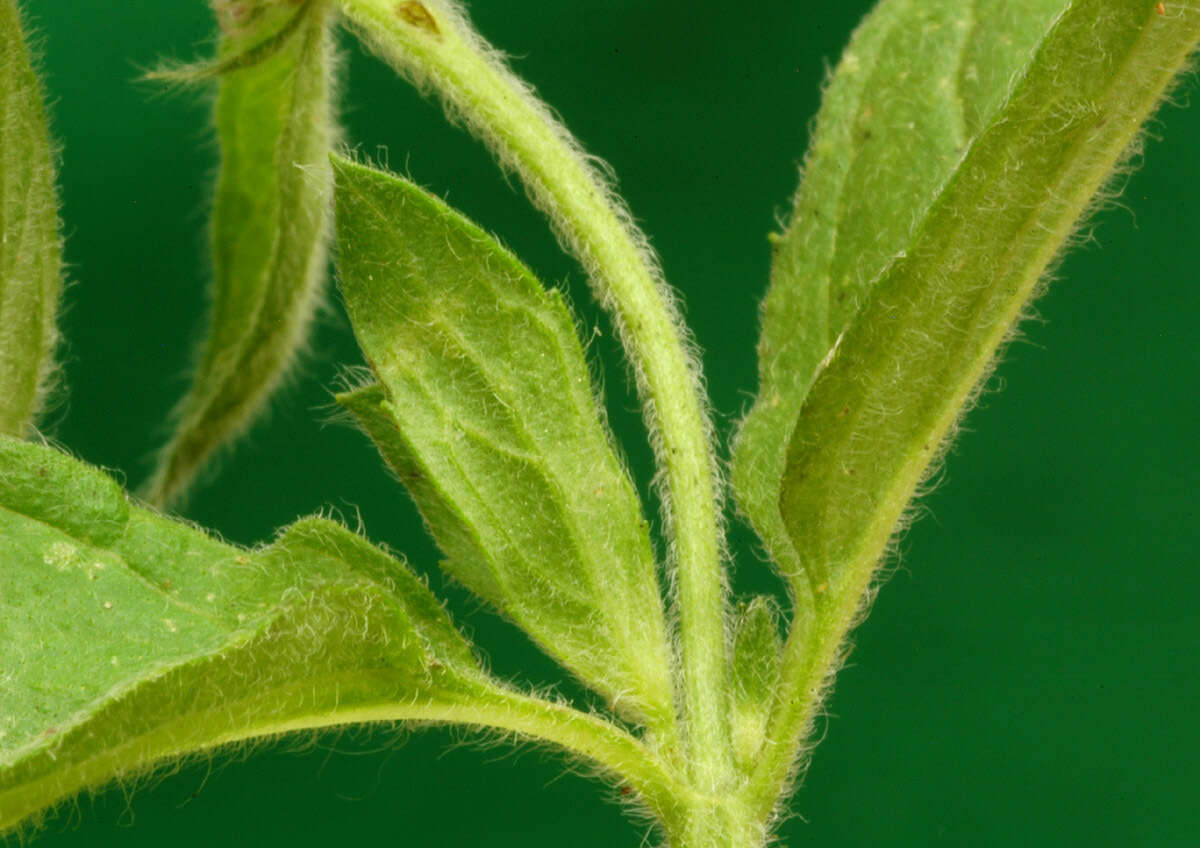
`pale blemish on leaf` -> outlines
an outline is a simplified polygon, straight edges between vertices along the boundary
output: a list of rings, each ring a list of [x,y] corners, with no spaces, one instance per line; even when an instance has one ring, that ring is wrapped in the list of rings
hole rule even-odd
[[[44,552],[42,558],[44,563],[54,567],[61,572],[66,572],[72,569],[76,563],[78,556],[78,548],[70,543],[58,541],[50,544]]]

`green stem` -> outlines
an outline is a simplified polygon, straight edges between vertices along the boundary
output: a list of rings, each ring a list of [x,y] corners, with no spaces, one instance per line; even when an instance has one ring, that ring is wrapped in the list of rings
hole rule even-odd
[[[682,324],[643,237],[565,129],[470,28],[461,12],[445,4],[395,3],[390,0],[340,0],[343,13],[399,70],[420,85],[434,88],[473,132],[488,142],[503,164],[521,176],[534,203],[549,215],[562,238],[588,271],[595,295],[614,317],[614,324],[634,364],[652,438],[666,482],[664,502],[674,548],[684,670],[683,693],[692,776],[698,788],[715,793],[731,775],[731,753],[725,713],[726,673],[724,622],[725,591],[719,513],[711,434],[695,364],[688,355]],[[677,736],[674,726],[655,729],[668,740]]]
[[[710,803],[693,803],[682,820],[677,823],[669,823],[665,829],[670,848],[762,848],[766,843],[766,831],[753,817],[749,808],[735,802],[731,803],[726,799],[709,799]]]

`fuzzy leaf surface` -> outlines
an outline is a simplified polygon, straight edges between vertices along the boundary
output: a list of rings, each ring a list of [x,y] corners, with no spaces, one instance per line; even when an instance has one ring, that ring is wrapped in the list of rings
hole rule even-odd
[[[342,396],[415,498],[445,556],[445,570],[517,623],[551,654],[623,712],[665,729],[674,720],[666,632],[648,529],[632,484],[613,450],[571,317],[557,292],[547,292],[521,263],[468,220],[411,183],[343,160],[335,160],[338,252],[343,291],[355,332],[381,386]]]
[[[264,549],[242,550],[132,503],[108,475],[49,448],[0,436],[0,832],[5,832],[82,789],[137,775],[157,761],[247,738],[353,721],[415,718],[489,724],[489,714],[512,713],[507,694],[488,680],[467,644],[425,586],[404,564],[334,522],[312,517],[295,523]]]
[[[521,179],[533,204],[546,213],[563,245],[586,269],[594,296],[611,315],[614,330],[628,357],[657,466],[656,480],[664,524],[672,529],[666,560],[678,633],[681,696],[680,712],[688,721],[687,745],[696,755],[695,772],[714,794],[731,773],[727,722],[722,714],[727,680],[724,614],[723,528],[718,518],[721,485],[712,427],[698,360],[687,351],[689,336],[653,253],[622,200],[615,195],[604,172],[529,85],[515,75],[502,56],[471,25],[461,0],[431,0],[397,3],[392,0],[338,0],[348,26],[419,89],[436,93],[452,115],[489,147],[503,167]]]
[[[732,677],[730,713],[731,733],[736,764],[744,773],[752,772],[764,742],[778,682],[782,647],[779,630],[779,612],[772,597],[761,595],[737,604],[733,620]]]
[[[22,30],[15,0],[0,0],[0,434],[24,436],[30,428],[45,387],[57,336],[56,315],[61,283],[61,248],[53,157],[41,92]]]
[[[788,577],[802,602],[824,578],[811,563],[799,561],[777,507],[787,448],[803,402],[824,361],[882,273],[895,259],[908,251],[932,204],[954,175],[969,148],[1001,107],[1053,20],[1068,5],[1066,0],[883,0],[858,27],[826,89],[787,229],[773,238],[772,284],[762,307],[758,398],[738,434],[733,455],[732,480],[739,508],[747,515],[778,568]]]
[[[303,343],[324,282],[331,183],[328,154],[334,133],[330,111],[332,50],[325,0],[308,0],[298,8],[292,3],[277,4],[253,15],[254,26],[233,31],[223,41],[221,53],[229,67],[221,73],[215,115],[221,162],[212,217],[213,281],[210,325],[196,364],[192,385],[175,412],[176,430],[161,453],[146,494],[154,502],[168,502],[179,495],[214,451],[248,427],[283,378]],[[264,57],[255,52],[260,41],[271,47]]]
[[[780,787],[791,767],[790,754],[806,735],[820,690],[836,665],[843,640],[904,510],[1043,275],[1172,82],[1200,41],[1200,2],[1160,4],[1143,0],[1075,0],[1045,35],[1009,98],[966,153],[954,176],[930,208],[906,253],[891,265],[865,298],[864,304],[806,398],[789,446],[779,507],[791,541],[806,567],[823,576],[811,629],[791,634],[783,663],[784,696],[779,698],[759,776]],[[760,799],[765,809],[775,802],[767,790]]]

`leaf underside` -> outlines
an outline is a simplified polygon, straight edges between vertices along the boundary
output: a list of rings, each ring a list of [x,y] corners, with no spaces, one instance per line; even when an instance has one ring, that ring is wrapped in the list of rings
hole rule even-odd
[[[998,117],[975,142],[903,255],[887,269],[808,397],[789,446],[781,503],[793,541],[834,587],[860,559],[859,546],[880,548],[910,495],[1050,263],[1125,152],[1200,38],[1200,4],[1189,4],[1172,20],[1140,0],[1078,0],[1055,23]]]
[[[415,499],[446,558],[443,566],[451,575],[504,613],[620,712],[664,729],[674,720],[666,630],[647,526],[630,480],[612,448],[570,314],[556,292],[546,292],[523,265],[471,223],[411,183],[338,159],[335,168],[339,269],[346,302],[358,339],[380,384],[339,398],[357,417]]]
[[[771,742],[758,769],[764,786],[782,786],[793,768],[792,755],[806,738],[818,699],[841,655],[845,633],[856,618],[876,568],[924,474],[938,456],[1046,270],[1113,171],[1136,142],[1139,131],[1200,41],[1200,3],[1170,4],[1170,14],[1143,0],[1076,0],[1050,26],[995,115],[965,151],[952,176],[929,207],[901,254],[882,271],[807,393],[790,434],[778,502],[781,529],[812,584],[808,602],[813,615],[790,635],[781,669],[786,693],[776,701]],[[765,809],[777,803],[777,794],[767,790],[759,801]]]
[[[0,434],[26,436],[44,395],[57,336],[56,315],[61,283],[61,246],[54,179],[54,165],[41,92],[21,28],[21,22],[14,0],[0,0]]]
[[[283,378],[303,343],[323,286],[331,185],[328,156],[334,133],[330,112],[332,49],[327,3],[310,0],[298,8],[288,2],[256,17],[254,29],[225,37],[220,54],[237,57],[249,52],[262,31],[280,30],[279,43],[265,56],[220,73],[215,120],[222,158],[212,217],[214,272],[210,323],[188,393],[175,411],[176,430],[162,452],[145,494],[154,503],[167,503],[178,497],[213,452],[248,427]]]
[[[474,709],[497,695],[469,648],[423,583],[400,562],[334,522],[312,517],[295,523],[264,549],[244,550],[220,542],[198,530],[131,503],[112,478],[54,450],[0,436],[0,832],[8,831],[56,802],[85,788],[134,777],[157,761],[251,737],[356,720],[420,717],[455,706]]]
[[[886,268],[908,251],[930,208],[984,128],[1005,104],[1010,91],[1057,14],[1066,7],[1064,0],[921,0],[885,0],[860,24],[826,89],[790,219],[784,234],[773,236],[772,284],[762,307],[758,395],[735,440],[731,477],[739,507],[749,519],[776,564],[803,600],[827,579],[818,564],[799,560],[777,506],[788,445],[805,397],[836,342]]]

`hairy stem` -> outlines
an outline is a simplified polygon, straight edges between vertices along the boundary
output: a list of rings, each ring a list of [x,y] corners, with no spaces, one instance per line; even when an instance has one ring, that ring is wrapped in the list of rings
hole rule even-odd
[[[717,490],[711,434],[696,368],[687,351],[685,332],[651,252],[623,209],[565,129],[470,28],[461,12],[445,4],[396,3],[391,0],[341,0],[342,12],[400,71],[420,85],[434,88],[472,131],[488,143],[504,165],[518,172],[535,204],[550,216],[559,235],[588,271],[596,298],[612,313],[617,330],[632,359],[660,467],[665,470],[665,506],[674,547],[684,670],[683,697],[689,751],[695,785],[715,792],[731,772],[730,744],[724,711],[726,684],[724,621],[725,592]]]

